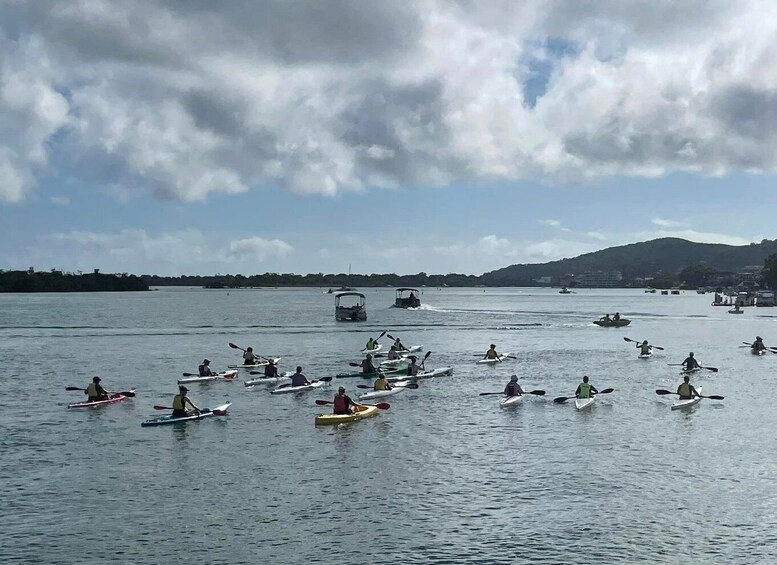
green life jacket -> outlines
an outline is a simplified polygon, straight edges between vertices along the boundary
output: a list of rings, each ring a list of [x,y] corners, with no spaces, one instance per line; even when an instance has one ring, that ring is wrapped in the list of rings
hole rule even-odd
[[[87,388],[86,390],[86,394],[91,398],[98,397],[99,395],[97,389],[97,387],[95,383],[90,383]]]
[[[172,408],[177,411],[182,411],[185,409],[184,404],[184,396],[180,394],[174,396]]]
[[[580,388],[579,398],[589,398],[592,385],[589,383],[581,383],[580,386],[579,384]]]
[[[681,397],[691,397],[691,387],[690,383],[683,383],[679,386],[678,390],[678,394],[679,393]]]

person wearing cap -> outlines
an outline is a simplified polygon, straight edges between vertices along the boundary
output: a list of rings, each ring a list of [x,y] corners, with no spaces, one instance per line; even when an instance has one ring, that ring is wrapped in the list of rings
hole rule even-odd
[[[363,373],[376,373],[377,371],[372,362],[372,355],[368,354],[364,360],[360,364]]]
[[[206,358],[202,363],[198,366],[199,376],[212,376],[216,374],[212,372],[209,366],[210,360]]]
[[[172,406],[173,410],[172,417],[177,418],[186,417],[190,415],[186,410],[187,403],[193,410],[195,414],[199,414],[200,410],[187,396],[188,388],[181,385],[179,388],[179,394],[175,395]]]
[[[687,400],[699,395],[698,391],[690,384],[690,378],[687,374],[684,377],[684,382],[678,387],[677,392],[680,396],[680,400]]]
[[[751,350],[752,349],[754,353],[759,353],[766,350],[766,347],[761,337],[757,335],[756,339],[751,346]]]
[[[387,355],[387,359],[390,360],[396,360],[400,358],[395,345],[391,345],[390,349]]]
[[[408,366],[407,373],[408,376],[416,376],[418,373],[420,368],[417,364],[417,356],[410,356],[409,358],[412,363]]]
[[[264,369],[264,377],[269,378],[274,378],[278,377],[278,370],[273,359],[268,359],[268,363]]]
[[[253,352],[252,347],[248,347],[245,351],[243,355],[243,365],[254,365],[259,363],[259,359]]]
[[[652,346],[648,344],[648,340],[643,340],[642,344],[637,343],[636,348],[640,349],[640,354],[642,355],[646,355],[650,354],[652,350]]]
[[[306,377],[302,372],[302,367],[297,365],[295,374],[291,378],[291,386],[296,387],[303,386],[311,384]]]
[[[370,337],[366,345],[365,350],[367,351],[371,351],[377,348],[378,344],[378,342],[371,337]]]
[[[575,393],[575,398],[590,398],[592,394],[598,393],[598,390],[594,386],[589,383],[589,376],[584,376],[581,383],[578,386]]]
[[[509,381],[504,390],[504,395],[507,397],[519,396],[524,394],[524,392],[518,383],[518,379],[517,375],[512,375]]]
[[[683,361],[681,365],[683,366],[685,371],[691,371],[696,368],[701,368],[701,366],[695,358],[693,352],[690,352],[688,357]]]
[[[405,351],[407,348],[403,345],[398,337],[395,340],[394,345],[396,349],[396,351],[400,352],[401,351]]]
[[[88,395],[88,401],[91,402],[109,399],[109,395],[103,388],[100,384],[99,384],[101,380],[99,376],[94,376],[92,382],[92,383],[88,385],[84,392]]]
[[[500,360],[499,355],[496,350],[495,348],[495,344],[491,344],[489,349],[486,353],[483,359]]]
[[[389,383],[388,383],[384,374],[380,374],[378,378],[374,382],[374,386],[373,384],[374,391],[385,391],[392,390],[392,388]]]
[[[352,400],[352,399],[345,394],[345,388],[341,386],[338,390],[338,394],[334,398],[333,404],[334,406],[334,414],[348,414],[352,413],[351,407],[355,407],[356,405]]]

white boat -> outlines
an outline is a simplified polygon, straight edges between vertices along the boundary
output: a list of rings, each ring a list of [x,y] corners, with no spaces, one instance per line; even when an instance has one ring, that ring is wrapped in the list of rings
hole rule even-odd
[[[271,391],[271,394],[286,394],[290,393],[303,392],[324,386],[328,383],[325,381],[316,380],[318,381],[312,381],[309,385],[305,385],[296,387],[280,387],[275,389]]]
[[[578,411],[583,410],[593,405],[596,397],[593,393],[590,397],[586,398],[575,398],[575,406]]]
[[[652,350],[647,353],[640,353],[638,354],[638,358],[643,359],[648,359],[652,357],[653,353],[653,351]]]
[[[395,302],[393,306],[397,308],[417,308],[421,306],[420,300],[418,297],[420,293],[417,289],[406,287],[396,288],[396,293]]]
[[[390,390],[377,391],[373,391],[362,394],[359,398],[359,400],[366,400],[384,398],[397,395],[405,391],[406,390],[404,386],[398,385]]]
[[[244,383],[246,387],[252,387],[257,385],[276,384],[289,380],[294,373],[289,371],[274,377],[260,377],[248,380]]]
[[[335,317],[337,321],[367,321],[366,303],[366,299],[364,294],[356,292],[342,292],[335,295]],[[350,306],[341,305],[342,298],[356,298],[356,303]]]
[[[205,376],[195,376],[178,379],[178,384],[192,384],[210,382],[222,380],[223,381],[229,381],[237,379],[237,370],[232,370],[219,373],[217,375]]]
[[[507,360],[510,356],[510,352],[507,352],[500,355],[498,359],[481,359],[476,362],[478,364],[482,364],[491,365],[499,363]]]
[[[503,398],[500,402],[500,407],[506,407],[516,405],[522,401],[525,395],[515,395],[513,396],[507,396]]]
[[[387,379],[390,382],[398,382],[428,379],[443,376],[449,376],[453,374],[453,369],[450,367],[443,367],[419,373],[415,376],[393,376],[395,377],[388,376]]]
[[[700,402],[702,398],[699,396],[690,399],[684,400],[680,400],[676,403],[671,405],[671,410],[677,410],[689,408],[695,405]],[[700,396],[701,395],[703,386],[700,386],[696,389]]]
[[[383,346],[383,344],[379,344],[373,349],[363,349],[362,351],[364,355],[370,354],[373,355],[377,353],[382,350]]]

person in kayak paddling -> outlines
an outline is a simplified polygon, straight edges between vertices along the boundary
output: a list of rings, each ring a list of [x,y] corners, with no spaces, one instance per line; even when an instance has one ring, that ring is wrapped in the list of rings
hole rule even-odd
[[[407,350],[407,348],[401,343],[400,338],[397,337],[394,342],[394,346],[398,352]]]
[[[333,404],[334,406],[333,414],[348,414],[352,413],[350,408],[357,406],[350,397],[345,394],[345,388],[341,386],[338,390],[338,394],[334,398]]]
[[[757,335],[756,339],[751,346],[752,350],[757,353],[766,350],[766,347],[761,337]]]
[[[646,355],[650,354],[652,350],[652,346],[649,345],[647,340],[643,340],[642,344],[637,344],[636,347],[640,349],[640,354],[642,355]]]
[[[390,360],[396,360],[400,357],[395,346],[393,345],[392,345],[387,355],[387,359]]]
[[[364,360],[360,364],[363,373],[376,373],[377,371],[372,362],[372,355],[368,354]]]
[[[103,388],[100,384],[99,384],[101,380],[99,376],[94,376],[92,382],[92,383],[88,385],[84,392],[88,395],[87,401],[90,402],[105,400],[109,400],[109,395]]]
[[[392,390],[392,388],[386,380],[385,374],[380,374],[378,378],[375,381],[373,387],[375,391],[385,391]]]
[[[378,345],[378,342],[371,337],[370,338],[367,343],[365,349],[365,351],[371,351],[375,349]]]
[[[518,383],[518,379],[517,375],[512,375],[509,381],[504,390],[504,395],[507,397],[519,396],[524,394],[524,392]]]
[[[207,358],[203,360],[202,364],[198,366],[199,376],[212,376],[216,374],[212,372],[209,366],[210,361]]]
[[[200,410],[187,396],[188,389],[184,386],[179,386],[179,394],[175,395],[172,403],[173,410],[172,417],[177,418],[186,417],[190,415],[186,410],[187,403],[193,410],[195,415],[200,415]]]
[[[264,372],[264,377],[271,378],[276,378],[278,375],[278,371],[277,367],[272,359],[268,359],[268,363],[265,367]]]
[[[690,371],[696,368],[701,368],[700,364],[696,360],[693,352],[690,352],[688,357],[683,361],[681,365],[683,366],[685,371]]]
[[[291,378],[291,386],[296,387],[303,386],[311,384],[306,377],[302,372],[302,367],[297,365],[295,374]]]
[[[680,400],[687,400],[700,395],[697,391],[690,383],[690,378],[687,374],[684,377],[684,382],[678,387],[677,392],[680,396]]]
[[[589,383],[589,377],[584,375],[582,382],[578,386],[575,393],[575,398],[590,398],[592,394],[598,393],[598,390],[594,386]]]
[[[248,347],[245,351],[243,355],[243,365],[254,365],[259,363],[259,359],[253,352],[252,347]]]
[[[410,356],[411,364],[408,366],[407,373],[408,376],[416,376],[418,373],[420,368],[417,364],[417,356]]]
[[[483,359],[495,359],[499,360],[501,358],[500,357],[495,348],[495,344],[490,344],[490,348],[489,349],[486,353]]]

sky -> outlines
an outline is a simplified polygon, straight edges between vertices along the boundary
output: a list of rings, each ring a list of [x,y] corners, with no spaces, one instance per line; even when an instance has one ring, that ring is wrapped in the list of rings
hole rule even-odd
[[[559,1],[233,0],[229,2],[138,0],[5,0],[0,3],[0,269],[53,269],[151,274],[282,273],[482,273],[516,263],[544,262],[661,236],[740,245],[775,237],[777,150],[777,11],[772,1]]]

